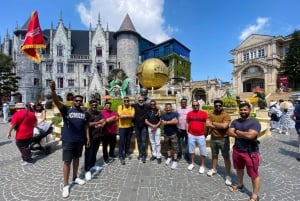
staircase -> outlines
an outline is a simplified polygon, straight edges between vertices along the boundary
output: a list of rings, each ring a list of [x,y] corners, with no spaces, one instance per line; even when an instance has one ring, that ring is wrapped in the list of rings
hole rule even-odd
[[[297,93],[295,92],[287,92],[283,93],[271,93],[266,96],[266,100],[268,104],[271,101],[278,101],[279,99],[288,100],[291,94]],[[256,96],[255,95],[253,92],[244,92],[246,93],[239,94],[241,102],[242,101],[247,101],[252,98]]]

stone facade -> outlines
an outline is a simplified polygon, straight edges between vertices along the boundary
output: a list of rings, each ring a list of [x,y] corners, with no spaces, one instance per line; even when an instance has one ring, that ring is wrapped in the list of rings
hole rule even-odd
[[[272,36],[253,34],[246,39],[234,49],[229,52],[235,57],[230,61],[233,65],[233,95],[239,95],[245,92],[251,92],[252,88],[257,87],[263,88],[266,92],[273,93],[278,89],[278,70],[288,50],[289,44],[291,40],[291,35],[285,37],[279,36]]]

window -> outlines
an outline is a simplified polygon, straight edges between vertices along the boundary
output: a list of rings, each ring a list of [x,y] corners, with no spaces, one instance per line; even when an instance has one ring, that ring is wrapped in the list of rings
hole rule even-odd
[[[52,73],[52,64],[51,63],[47,63],[46,66],[46,72],[51,73]]]
[[[68,82],[68,86],[70,87],[74,87],[75,86],[75,82],[74,79],[69,79]]]
[[[39,79],[38,78],[34,78],[33,86],[34,85],[35,86],[39,86]]]
[[[50,82],[51,80],[50,79],[46,79],[46,87],[49,87],[50,86]]]
[[[97,63],[97,70],[98,74],[104,73],[103,72],[102,63]]]
[[[170,53],[170,46],[165,46],[164,49],[164,55],[169,55]]]
[[[102,47],[96,47],[96,56],[98,57],[102,57]]]
[[[251,50],[250,53],[250,59],[253,59],[257,57],[256,54],[256,50]]]
[[[84,65],[84,73],[90,73],[90,65]]]
[[[264,57],[265,55],[265,53],[264,48],[260,48],[262,49],[258,49],[258,57]]]
[[[289,47],[285,47],[284,50],[284,56],[288,56],[287,55],[289,51]]]
[[[58,79],[57,77],[57,88],[63,88],[63,80],[64,82],[63,78],[59,77]]]
[[[154,57],[159,57],[159,50],[157,49],[155,50],[154,51]]]
[[[111,72],[114,68],[114,66],[113,65],[109,65],[109,72]]]
[[[33,63],[33,67],[34,71],[39,71],[39,64],[35,63]]]
[[[243,61],[245,61],[249,60],[249,52],[244,52],[243,55]]]
[[[85,88],[87,86],[87,82],[86,79],[83,79],[83,84]]]
[[[63,73],[63,63],[59,62],[58,64],[57,62],[57,73]]]
[[[68,64],[68,65],[67,69],[68,67],[67,72],[70,73],[74,73],[74,64]]]
[[[62,45],[58,45],[57,48],[57,56],[63,56],[63,46]]]

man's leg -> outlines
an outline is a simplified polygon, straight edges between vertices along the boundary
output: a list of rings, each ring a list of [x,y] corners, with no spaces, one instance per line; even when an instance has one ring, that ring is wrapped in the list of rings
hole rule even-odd
[[[77,178],[78,174],[79,162],[79,158],[73,158],[73,163],[72,161],[73,165],[73,180],[75,180]]]
[[[63,169],[64,186],[65,186],[69,185],[69,181],[70,167],[70,163],[72,162],[64,162]]]
[[[237,184],[238,186],[242,186],[243,184],[244,169],[236,169],[237,177]]]
[[[251,198],[257,199],[256,198],[258,197],[258,193],[260,189],[261,184],[259,175],[258,177],[257,177],[254,179],[252,179],[252,185],[253,189]]]

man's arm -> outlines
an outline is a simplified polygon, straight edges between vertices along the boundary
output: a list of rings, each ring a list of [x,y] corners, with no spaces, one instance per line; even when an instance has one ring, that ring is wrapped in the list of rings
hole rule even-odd
[[[49,84],[50,86],[52,99],[54,103],[60,111],[63,107],[63,105],[59,100],[55,90],[56,89],[55,84],[55,83],[52,79]]]

